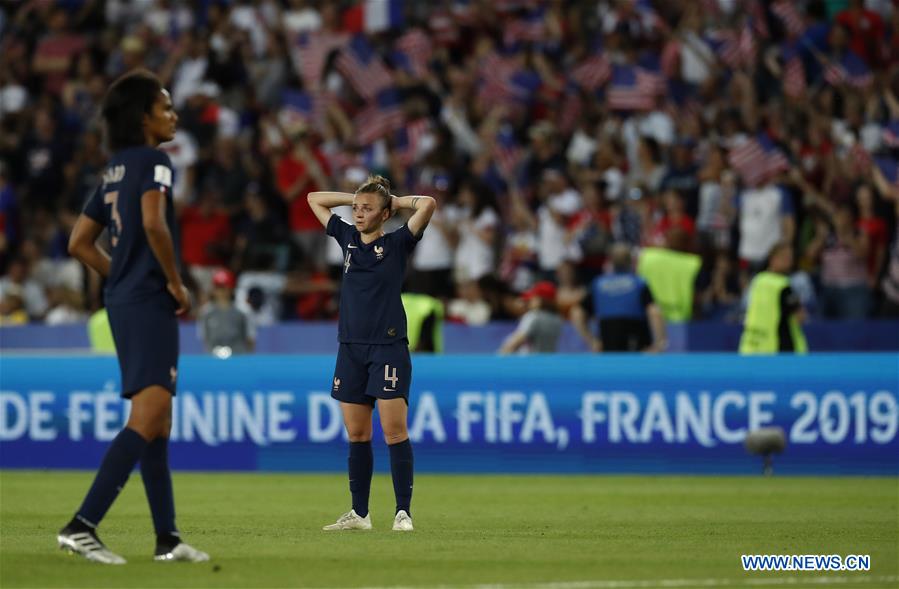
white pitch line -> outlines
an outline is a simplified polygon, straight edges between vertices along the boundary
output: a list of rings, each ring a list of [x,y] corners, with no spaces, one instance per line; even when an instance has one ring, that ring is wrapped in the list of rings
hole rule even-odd
[[[899,583],[899,576],[860,576],[804,576],[734,579],[668,579],[646,580],[594,580],[563,582],[483,584],[469,585],[404,586],[363,587],[359,589],[421,589],[425,587],[429,589],[675,589],[683,587],[747,587],[770,586],[808,586],[839,585],[851,583],[875,583],[894,584]]]

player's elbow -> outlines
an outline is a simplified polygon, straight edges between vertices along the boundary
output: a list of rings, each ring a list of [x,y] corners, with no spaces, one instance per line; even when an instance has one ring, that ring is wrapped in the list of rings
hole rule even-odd
[[[437,207],[437,201],[432,197],[425,197],[422,205],[421,205],[423,209],[427,211],[429,214],[433,214]]]
[[[84,246],[83,240],[79,238],[77,234],[73,233],[70,238],[67,245],[67,250],[69,255],[78,259],[80,259],[80,254],[83,250]]]

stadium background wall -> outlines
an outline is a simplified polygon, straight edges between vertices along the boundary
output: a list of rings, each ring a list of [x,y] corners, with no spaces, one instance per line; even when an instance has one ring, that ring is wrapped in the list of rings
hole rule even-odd
[[[694,354],[658,356],[603,356],[567,355],[519,357],[473,356],[416,357],[409,422],[419,472],[640,473],[757,474],[762,461],[747,454],[742,445],[747,430],[770,425],[782,426],[789,437],[787,450],[774,460],[777,474],[899,475],[899,401],[899,357],[895,354],[829,354],[743,358],[733,355]],[[250,356],[224,360],[186,355],[181,361],[171,457],[174,468],[196,470],[327,471],[343,470],[346,453],[338,409],[331,397],[334,356]],[[118,397],[118,367],[113,357],[67,356],[0,356],[0,468],[96,468],[108,443],[122,425],[127,407]],[[388,465],[385,447],[376,429],[376,469],[384,471]]]

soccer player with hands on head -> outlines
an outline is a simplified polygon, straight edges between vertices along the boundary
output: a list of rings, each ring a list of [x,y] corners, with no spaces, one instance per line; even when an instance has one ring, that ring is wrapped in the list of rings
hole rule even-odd
[[[340,403],[349,440],[349,475],[352,509],[323,530],[368,530],[372,527],[368,504],[373,470],[372,435],[372,414],[377,402],[382,429],[389,448],[396,503],[393,531],[413,530],[410,507],[413,482],[413,455],[407,429],[408,400],[411,378],[411,364],[406,329],[406,318],[401,299],[401,291],[408,259],[436,209],[436,201],[430,196],[392,196],[389,181],[379,176],[367,178],[354,194],[331,192],[313,192],[308,195],[308,202],[316,216],[344,251],[343,284],[340,291],[338,336],[339,346],[331,393]],[[413,213],[405,225],[390,233],[383,233],[384,223],[400,209],[411,209]],[[329,209],[352,204],[353,224],[344,221]]]

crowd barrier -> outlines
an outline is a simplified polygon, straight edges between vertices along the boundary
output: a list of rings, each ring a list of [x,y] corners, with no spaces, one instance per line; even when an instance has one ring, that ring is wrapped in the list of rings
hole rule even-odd
[[[787,435],[787,449],[773,461],[776,474],[899,475],[898,403],[899,357],[895,354],[832,354],[756,357],[716,354],[682,355],[552,355],[501,357],[491,355],[415,356],[409,423],[419,472],[639,473],[752,474],[761,471],[761,458],[749,455],[742,445],[748,430],[779,425]],[[344,471],[347,449],[338,405],[330,396],[335,357],[314,355],[281,356],[257,355],[222,360],[206,356],[182,357],[173,423],[171,457],[174,468],[195,470]],[[119,371],[114,357],[14,355],[0,355],[0,468],[96,468],[108,443],[123,424],[128,406],[118,395]],[[376,426],[376,467],[383,472],[390,462]]]
[[[804,326],[811,350],[817,352],[846,352],[899,351],[899,321],[873,320],[869,321],[814,321]],[[257,334],[257,352],[265,354],[332,354],[336,349],[336,324],[332,322],[286,322],[259,328]],[[0,328],[0,350],[88,349],[89,343],[85,325],[48,326],[36,324]],[[698,321],[685,324],[668,325],[669,352],[736,352],[741,332],[740,324]],[[503,340],[516,326],[512,322],[494,322],[485,326],[473,327],[451,323],[444,326],[445,353],[452,354],[494,353],[498,350]],[[194,323],[181,323],[181,348],[183,353],[201,354],[204,350]],[[558,350],[563,353],[584,353],[588,351],[585,344],[570,325],[565,325]]]

